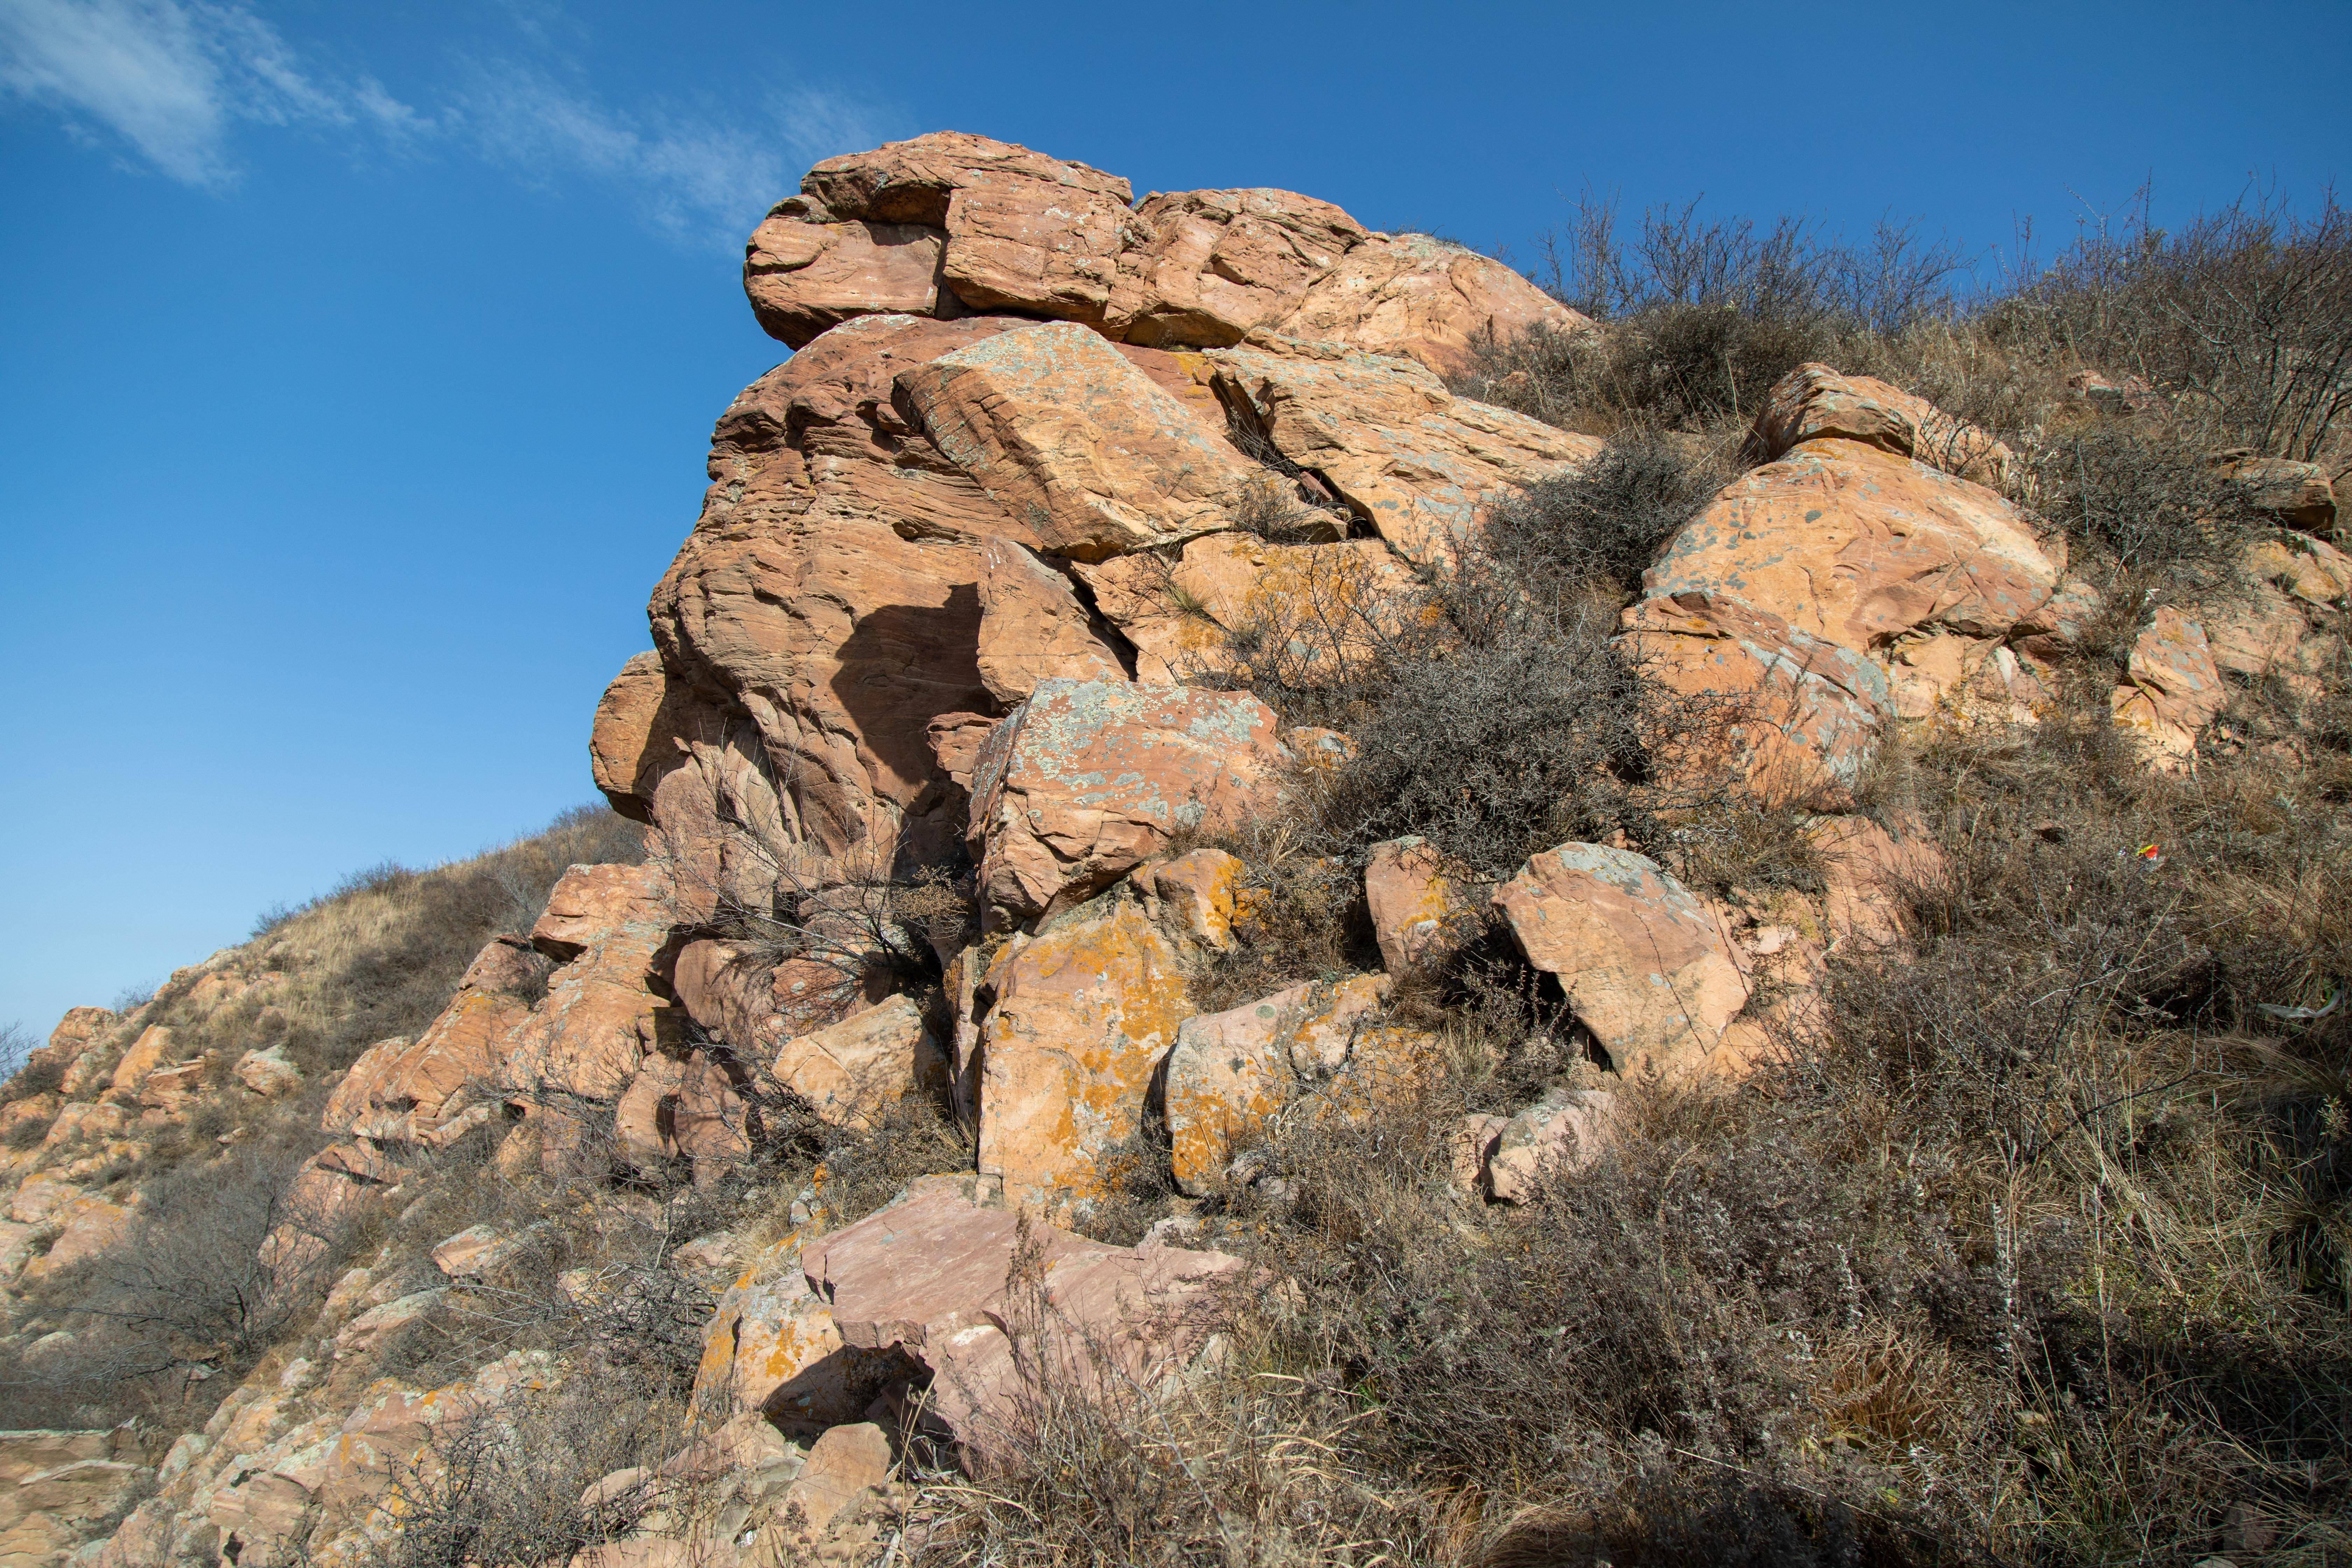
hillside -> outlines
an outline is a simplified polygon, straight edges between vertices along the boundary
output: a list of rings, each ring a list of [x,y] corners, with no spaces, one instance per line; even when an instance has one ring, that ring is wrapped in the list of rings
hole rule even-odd
[[[1894,232],[1858,252],[1779,229],[1586,209],[1547,279],[1286,191],[1135,192],[1118,176],[984,138],[943,132],[820,163],[750,237],[743,282],[758,324],[793,351],[718,418],[704,501],[587,736],[600,808],[460,865],[364,872],[117,1013],[76,1008],[4,1090],[1,1354],[0,1560],[37,1565],[947,1563],[2335,1563],[2352,1551],[2352,676],[2335,488],[2352,460],[2352,224],[2241,206],[2178,234],[2096,235],[1996,298],[1954,298],[1948,260]]]

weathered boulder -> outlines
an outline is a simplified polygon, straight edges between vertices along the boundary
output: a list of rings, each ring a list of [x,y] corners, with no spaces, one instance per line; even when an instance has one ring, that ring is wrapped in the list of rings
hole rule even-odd
[[[706,1333],[693,1395],[694,1408],[712,1415],[757,1411],[788,1429],[818,1429],[855,1418],[872,1397],[871,1379],[851,1374],[850,1359],[837,1356],[844,1344],[825,1304],[811,1289],[802,1266],[803,1237],[796,1231],[760,1251],[720,1298]],[[825,1375],[806,1375],[824,1363]]]
[[[824,1028],[782,1040],[772,1067],[776,1081],[803,1101],[822,1121],[834,1125],[861,1125],[873,1120],[888,1105],[926,1084],[936,1086],[944,1081],[946,1058],[926,1023],[921,1007],[908,996],[895,995]]]
[[[533,962],[530,954],[502,937],[492,940],[472,962],[447,1007],[413,1041],[400,1037],[369,1047],[336,1087],[321,1117],[322,1131],[383,1142],[446,1142],[487,1115],[480,1094],[504,1086],[510,1037],[532,1017],[530,1006],[501,986],[515,982]],[[588,940],[592,935],[583,902],[567,896],[565,907],[575,910],[550,929]],[[611,879],[575,879],[569,873],[563,882],[614,893]]]
[[[237,1060],[235,1070],[238,1081],[249,1091],[268,1099],[279,1098],[299,1089],[304,1080],[300,1068],[287,1056],[284,1046],[246,1051]]]
[[[1496,1200],[1524,1205],[1538,1194],[1545,1179],[1582,1170],[1599,1157],[1614,1133],[1615,1097],[1608,1091],[1554,1089],[1495,1130],[1482,1166],[1487,1187]]]
[[[1570,471],[1599,452],[1599,440],[1567,433],[1509,411],[1454,396],[1433,371],[1410,360],[1262,334],[1246,345],[1210,351],[1223,396],[1249,412],[1265,437],[1288,460],[1311,472],[1407,560],[1424,564],[1444,559],[1496,501],[1533,480]]]
[[[67,1068],[113,1030],[121,1020],[120,1016],[109,1009],[83,1006],[68,1009],[53,1028],[44,1047],[26,1059],[59,1068]]]
[[[0,1432],[0,1563],[9,1568],[59,1568],[88,1544],[102,1539],[104,1529],[154,1482],[154,1472],[131,1427],[110,1431],[18,1430]]]
[[[1270,330],[1287,337],[1333,342],[1372,353],[1412,356],[1440,375],[1460,375],[1474,367],[1475,345],[1483,342],[1507,342],[1536,328],[1566,332],[1592,330],[1590,321],[1555,300],[1510,268],[1463,247],[1422,234],[1370,235],[1311,285],[1297,308]]]
[[[1044,680],[1027,702],[990,731],[974,768],[968,842],[980,864],[981,891],[989,904],[1016,921],[1068,909],[1139,864],[1178,830],[1236,825],[1272,808],[1290,758],[1272,711],[1249,695],[1118,682]]]
[[[803,1257],[810,1287],[827,1303],[846,1346],[900,1350],[932,1373],[928,1412],[982,1469],[1015,1436],[1023,1380],[1049,1375],[1062,1394],[1087,1399],[1112,1386],[1149,1393],[1192,1363],[1213,1325],[1214,1292],[1244,1267],[1223,1254],[1156,1247],[1112,1247],[972,1200],[967,1180],[931,1179],[917,1183],[901,1200],[851,1226],[803,1245]]]
[[[1422,600],[1412,572],[1379,539],[1354,539],[1313,544],[1280,545],[1247,533],[1230,531],[1189,541],[1173,563],[1153,552],[1076,566],[1104,616],[1136,649],[1136,679],[1148,683],[1187,685],[1204,676],[1230,673],[1229,634],[1250,626],[1297,644],[1301,667],[1321,661],[1337,679],[1360,665],[1402,627]]]
[[[1368,235],[1360,223],[1334,205],[1285,190],[1244,189],[1153,194],[1135,212],[1135,240],[1120,258],[1106,330],[1129,342],[1156,346],[1217,346],[1239,342],[1251,330],[1281,321],[1303,304],[1309,288]]]
[[[1187,1018],[1179,1027],[1164,1068],[1164,1113],[1171,1141],[1172,1174],[1181,1190],[1194,1196],[1208,1193],[1240,1147],[1301,1093],[1320,1086],[1348,1068],[1360,1034],[1374,1026],[1390,985],[1386,976],[1370,975],[1336,983],[1304,983],[1226,1012]]]
[[[2061,573],[2018,512],[1993,491],[1857,439],[1818,437],[1732,482],[1671,542],[1644,576],[1645,597],[1624,613],[1627,645],[1649,679],[1675,690],[1733,705],[1682,765],[1726,768],[1757,793],[1791,796],[1852,783],[1885,723],[1900,710],[1928,714],[1943,696],[1931,661],[1906,664],[1900,707],[1887,669],[1897,640],[1942,632],[1977,639],[2001,638],[2050,604]],[[1970,672],[1954,660],[1950,676]]]
[[[982,1028],[979,1171],[1002,1179],[1008,1201],[1053,1207],[1089,1205],[1103,1191],[1102,1158],[1139,1132],[1154,1072],[1191,1009],[1181,952],[1134,902],[1118,901],[1101,914],[1072,916],[1035,937],[1007,945],[984,982],[994,996]]]
[[[1241,880],[1247,868],[1239,858],[1223,849],[1202,848],[1137,869],[1130,880],[1151,917],[1181,940],[1193,942],[1213,952],[1229,949],[1242,899]]]
[[[2158,606],[2134,643],[2124,681],[2112,693],[2111,705],[2116,721],[2138,739],[2150,760],[2160,766],[2178,766],[2194,752],[2199,735],[2229,697],[2202,626],[2171,606]]]
[[[2325,535],[2335,530],[2337,503],[2326,470],[2315,464],[2270,457],[2246,457],[2231,462],[2227,472],[2250,505],[2273,513],[2293,527]]]
[[[152,1026],[142,1031],[116,1065],[110,1079],[110,1092],[118,1097],[133,1098],[149,1074],[168,1058],[173,1047],[173,1030],[163,1026]]]
[[[140,1105],[172,1115],[184,1109],[202,1093],[208,1068],[207,1063],[200,1059],[173,1066],[159,1068],[146,1076],[137,1092]]]
[[[1760,462],[1775,459],[1804,442],[1825,437],[1857,441],[1986,485],[1999,485],[2006,479],[2012,454],[1990,434],[1875,377],[1843,375],[1826,364],[1807,362],[1772,386],[1751,432],[1751,452]]]
[[[824,1531],[842,1512],[887,1484],[896,1464],[892,1442],[881,1426],[868,1421],[836,1426],[824,1432],[810,1447],[804,1467],[785,1494],[782,1508],[786,1518],[795,1518],[810,1536]]]
[[[93,1193],[86,1193],[59,1205],[48,1217],[48,1223],[58,1226],[57,1235],[45,1254],[26,1263],[20,1276],[28,1282],[41,1279],[100,1258],[128,1237],[134,1217],[132,1210]]]
[[[919,224],[817,220],[815,208],[803,198],[788,198],[772,208],[746,242],[743,287],[762,330],[798,350],[828,328],[856,317],[881,313],[953,314],[954,296],[943,288],[944,235],[938,227]]]
[[[1579,1021],[1588,1026],[1619,1074],[1678,1079],[1703,1074],[1749,992],[1736,950],[1716,912],[1654,862],[1632,851],[1571,843],[1534,857],[1492,897],[1533,966],[1559,978]]]
[[[1118,651],[1078,600],[1069,579],[1016,542],[996,539],[983,546],[980,595],[982,616],[978,637],[977,667],[991,694],[1009,707],[1028,699],[1040,679],[1056,678],[1083,680],[1128,679]],[[952,779],[957,770],[941,763]]]
[[[1415,836],[1374,845],[1368,854],[1364,879],[1367,902],[1385,968],[1391,976],[1406,974],[1458,946],[1470,909],[1462,879],[1433,844]]]
[[[1043,323],[1006,331],[901,372],[897,384],[939,450],[965,471],[1052,552],[1082,560],[1098,560],[1224,527],[1236,493],[1259,477],[1241,455],[1098,333],[1073,323]]]
[[[656,1048],[675,1023],[665,1019],[672,1005],[656,987],[654,961],[669,941],[673,917],[661,868],[649,866],[574,867],[560,881],[531,936],[534,945],[563,961],[549,978],[546,996],[507,1037],[499,1072],[506,1087],[521,1091],[549,1089],[591,1100],[613,1102],[625,1089],[644,1056]]]
[[[2322,607],[2341,605],[2352,588],[2352,559],[2325,542],[2310,538],[2263,541],[2249,547],[2243,561],[2250,576],[2276,586],[2303,604]]]

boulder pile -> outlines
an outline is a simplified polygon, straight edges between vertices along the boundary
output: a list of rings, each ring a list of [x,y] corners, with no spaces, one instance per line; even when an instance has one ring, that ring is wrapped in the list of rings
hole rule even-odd
[[[889,1433],[925,1432],[984,1468],[1042,1375],[1155,1389],[1211,1353],[1220,1293],[1264,1284],[1223,1253],[1086,1238],[1138,1171],[1198,1200],[1262,1179],[1249,1152],[1280,1118],[1362,1118],[1431,1078],[1444,1047],[1391,1004],[1483,923],[1559,986],[1600,1079],[1455,1128],[1451,1177],[1464,1202],[1528,1203],[1550,1180],[1608,1157],[1628,1083],[1735,1081],[1811,1022],[1826,952],[1901,950],[1896,891],[1936,876],[1937,853],[1916,821],[1857,811],[1853,791],[1894,730],[2033,722],[2054,693],[2053,662],[2107,613],[2057,538],[2003,493],[2014,457],[1991,436],[1884,383],[1808,363],[1772,390],[1736,478],[1658,553],[1617,632],[1650,681],[1738,701],[1738,722],[1670,763],[1774,804],[1803,799],[1821,889],[1717,902],[1629,846],[1564,842],[1483,885],[1419,838],[1380,844],[1352,870],[1381,966],[1206,1004],[1199,981],[1264,912],[1239,858],[1202,841],[1275,818],[1300,778],[1353,748],[1209,677],[1248,611],[1335,572],[1396,614],[1510,496],[1591,462],[1601,444],[1450,391],[1481,342],[1596,330],[1499,263],[1423,236],[1375,234],[1330,204],[1277,190],[1135,194],[1118,176],[979,136],[942,132],[819,163],[750,237],[742,281],[759,324],[795,352],[732,400],[714,428],[701,514],[651,595],[651,640],[604,691],[589,738],[593,782],[655,848],[646,865],[573,867],[530,931],[492,941],[428,1028],[373,1045],[333,1087],[272,1256],[398,1193],[411,1156],[483,1133],[502,1172],[716,1174],[772,1135],[778,1108],[835,1130],[885,1127],[912,1096],[951,1108],[976,1155],[838,1229],[814,1191],[782,1237],[726,1259],[694,1395],[820,1529],[889,1470]],[[541,1373],[520,1354],[437,1390],[374,1390],[331,1409],[293,1368],[233,1395],[96,1561],[109,1568],[220,1552],[250,1565],[289,1561],[330,1497],[379,1493],[452,1408]],[[113,1245],[137,1216],[101,1181],[206,1092],[274,1100],[306,1088],[283,1051],[184,1061],[169,1028],[77,1008],[39,1055],[58,1087],[0,1114],[48,1131],[6,1141],[0,1266],[17,1290]],[[2352,587],[2352,562],[2315,538],[2256,563],[2259,597],[2206,623],[2161,608],[2139,626],[2111,707],[2157,765],[2180,765],[2221,703],[2223,670],[2298,679],[2306,613]],[[490,1278],[528,1239],[475,1226],[441,1244],[430,1289],[347,1279],[323,1319],[336,1355],[362,1360],[457,1282]],[[8,1529],[120,1486],[121,1443],[18,1434],[0,1441],[32,1481]],[[2264,474],[2286,516],[2334,515],[2307,474]],[[257,1005],[270,983],[222,956],[199,981]],[[1276,539],[1253,523],[1271,511],[1306,521]],[[24,1560],[61,1561],[62,1527]]]

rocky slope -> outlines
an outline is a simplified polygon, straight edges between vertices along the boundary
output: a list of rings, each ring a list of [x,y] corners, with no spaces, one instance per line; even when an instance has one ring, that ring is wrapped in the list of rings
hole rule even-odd
[[[1251,1154],[1277,1125],[1370,1122],[1444,1069],[1448,1026],[1406,1003],[1481,928],[1568,1009],[1589,1061],[1523,1101],[1456,1115],[1445,1183],[1472,1205],[1523,1205],[1628,1138],[1619,1105],[1634,1087],[1728,1088],[1817,1032],[1831,956],[1905,951],[1904,892],[1938,876],[1942,853],[1918,819],[1873,804],[1868,778],[1888,745],[2035,723],[2109,606],[2012,486],[2014,454],[1991,436],[1882,382],[1807,363],[1783,378],[1754,423],[1745,468],[1658,552],[1614,632],[1648,682],[1730,715],[1659,766],[1788,816],[1817,876],[1764,893],[1692,885],[1671,841],[1560,842],[1495,882],[1409,837],[1342,865],[1371,963],[1234,997],[1212,983],[1275,897],[1244,852],[1352,755],[1347,734],[1290,724],[1254,691],[1241,627],[1341,583],[1368,626],[1429,618],[1427,595],[1512,497],[1591,464],[1603,444],[1449,390],[1483,342],[1599,331],[1497,263],[1422,237],[1373,234],[1328,203],[1268,189],[1134,195],[1116,175],[951,132],[824,162],[751,235],[743,281],[759,324],[796,352],[735,397],[715,426],[703,511],[651,597],[652,641],[604,693],[589,742],[594,783],[648,837],[645,862],[571,867],[528,925],[489,939],[430,1023],[333,1064],[237,1046],[301,962],[281,932],[173,977],[173,1024],[79,1008],[61,1022],[4,1117],[9,1195],[0,1247],[29,1367],[77,1307],[120,1299],[121,1252],[158,1245],[154,1170],[289,1149],[268,1211],[238,1233],[264,1326],[173,1325],[136,1375],[179,1388],[121,1429],[0,1434],[0,1560],[101,1565],[406,1557],[480,1415],[646,1358],[645,1443],[574,1454],[541,1558],[794,1560],[879,1552],[922,1464],[988,1471],[1057,1362],[1152,1390],[1214,1361],[1233,1292],[1269,1289],[1224,1214],[1278,1177]],[[2222,611],[2147,605],[2104,700],[2154,769],[2187,765],[2239,675],[2314,683],[2352,567],[2323,537],[2335,504],[2323,475],[2296,468],[2246,595]],[[1159,1195],[1140,1243],[1117,1241],[1139,1190]],[[563,1194],[528,1210],[465,1189]]]

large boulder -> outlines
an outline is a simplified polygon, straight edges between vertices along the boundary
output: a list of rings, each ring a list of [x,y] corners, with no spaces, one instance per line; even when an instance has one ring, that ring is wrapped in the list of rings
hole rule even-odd
[[[1474,368],[1480,343],[1507,343],[1535,329],[1568,333],[1592,330],[1590,321],[1555,300],[1510,268],[1456,245],[1421,234],[1370,235],[1308,288],[1297,309],[1270,330],[1284,336],[1334,342],[1373,353],[1409,355],[1440,375],[1461,375]]]
[[[1119,258],[1119,281],[1114,291],[1108,328],[1113,334],[1133,343],[1158,346],[1218,346],[1240,342],[1251,330],[1281,321],[1304,304],[1309,288],[1368,236],[1361,225],[1333,205],[1279,189],[1245,189],[1152,194],[1135,213],[1136,240]]]
[[[2200,735],[2229,697],[2202,626],[2170,606],[2158,606],[2133,643],[2124,681],[2112,692],[2111,704],[2116,720],[2137,739],[2151,760],[2162,767],[2178,766],[2194,752]]]
[[[788,198],[773,207],[747,241],[743,275],[744,289],[762,330],[797,350],[830,327],[856,317],[881,313],[953,314],[954,297],[941,286],[945,236],[928,225],[880,223],[860,219],[822,222],[817,209],[803,199]]]
[[[899,373],[898,384],[934,444],[1053,551],[1076,559],[1097,560],[1224,527],[1238,493],[1257,479],[1257,471],[1190,409],[1095,331],[1073,323],[1045,323],[1004,331]]]
[[[1817,436],[1733,482],[1676,534],[1643,577],[1644,597],[1624,613],[1627,645],[1651,679],[1686,695],[1709,697],[1726,710],[1685,765],[1725,768],[1759,794],[1796,796],[1852,784],[1882,728],[1900,712],[1934,713],[1949,681],[1974,671],[1976,661],[1963,656],[1937,664],[1916,654],[1918,641],[1941,636],[1987,642],[2031,626],[2059,588],[2063,561],[2053,561],[2018,510],[1991,490],[1863,439]],[[1900,700],[1889,667],[1906,661]]]
[[[1497,407],[1455,397],[1433,371],[1412,361],[1316,342],[1260,335],[1246,345],[1210,351],[1222,395],[1249,414],[1282,457],[1313,474],[1406,559],[1423,565],[1446,558],[1495,503],[1534,480],[1571,471],[1596,455],[1601,444]]]
[[[1012,541],[996,540],[983,547],[980,595],[982,613],[977,651],[977,667],[992,695],[1009,707],[1028,699],[1040,680],[1051,678],[1125,680],[1128,674],[1118,648],[1078,600],[1069,578]]]
[[[845,1346],[871,1350],[898,1349],[932,1374],[926,1414],[961,1444],[978,1468],[1006,1454],[1024,1405],[1045,1392],[1085,1401],[1114,1389],[1150,1392],[1191,1364],[1214,1326],[1216,1289],[1240,1274],[1241,1260],[1219,1253],[1154,1247],[1112,1247],[975,1201],[967,1181],[929,1178],[888,1208],[802,1247],[808,1284],[828,1306]]]
[[[1118,682],[1051,679],[1040,683],[1029,700],[990,731],[974,767],[970,811],[969,845],[979,862],[982,896],[995,910],[1019,921],[1072,907],[1149,858],[1176,831],[1236,826],[1273,808],[1290,757],[1270,709],[1248,695]]]
[[[1620,1075],[1686,1079],[1720,1068],[1710,1061],[1749,996],[1745,969],[1718,914],[1652,860],[1631,851],[1588,844],[1570,844],[1536,855],[1492,897],[1531,965],[1559,978],[1577,1017],[1591,1033]]]
[[[552,956],[571,954],[549,978],[546,996],[506,1037],[499,1075],[506,1088],[523,1093],[547,1089],[610,1104],[625,1090],[645,1056],[659,1047],[675,1025],[667,1016],[674,1009],[654,976],[656,957],[669,942],[674,916],[661,867],[575,867],[567,872],[550,899],[549,912],[533,930],[533,942]]]
[[[1775,384],[1754,424],[1750,450],[1761,461],[1774,460],[1805,441],[1832,437],[1861,442],[1988,486],[2005,481],[2012,456],[2006,447],[1981,428],[1952,416],[1920,396],[1906,393],[1875,377],[1843,375],[1826,364],[1809,361]]]
[[[782,1040],[772,1066],[774,1079],[830,1125],[863,1125],[881,1114],[887,1107],[924,1085],[937,1086],[945,1080],[945,1058],[917,1003],[909,997],[897,994],[824,1028]]]
[[[1181,1190],[1194,1196],[1208,1193],[1238,1151],[1299,1095],[1327,1083],[1348,1068],[1362,1036],[1379,1028],[1379,1010],[1390,989],[1387,976],[1369,975],[1335,983],[1303,983],[1228,1011],[1188,1018],[1180,1026],[1164,1068],[1164,1112],[1171,1142],[1172,1175]]]
[[[1191,1011],[1183,955],[1133,901],[1117,900],[1099,914],[1076,913],[1032,939],[1017,939],[999,955],[983,984],[994,998],[981,1026],[979,1170],[1002,1180],[1008,1200],[1058,1208],[1089,1206],[1108,1190],[1105,1157],[1139,1133],[1156,1068]]]

